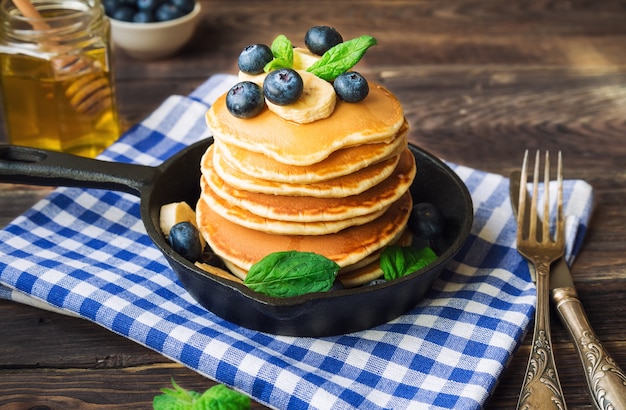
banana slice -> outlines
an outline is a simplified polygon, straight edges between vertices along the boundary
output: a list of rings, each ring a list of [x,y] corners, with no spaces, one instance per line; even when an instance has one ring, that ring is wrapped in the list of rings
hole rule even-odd
[[[246,81],[250,81],[255,83],[261,87],[262,88],[263,87],[263,83],[267,74],[268,73],[254,74],[250,74],[240,71],[238,73],[238,80],[239,82]]]
[[[322,57],[315,54],[305,48],[295,47],[293,50],[293,69],[298,70],[305,70],[318,61]]]
[[[298,123],[307,123],[329,117],[332,113],[334,109],[336,101],[336,96],[333,85],[311,73],[301,70],[297,70],[303,81],[303,91],[301,97],[294,103],[282,106],[274,104],[266,99],[266,103],[269,109],[277,115],[286,120]]]
[[[227,271],[221,269],[205,263],[200,262],[196,262],[194,265],[204,270],[209,273],[223,278],[229,280],[240,283],[243,283],[243,280]]]
[[[160,227],[165,236],[168,236],[172,227],[178,223],[183,222],[191,222],[197,229],[196,212],[185,202],[177,202],[171,203],[162,206],[160,212]],[[205,247],[206,243],[201,234],[200,236],[201,243],[203,248]]]

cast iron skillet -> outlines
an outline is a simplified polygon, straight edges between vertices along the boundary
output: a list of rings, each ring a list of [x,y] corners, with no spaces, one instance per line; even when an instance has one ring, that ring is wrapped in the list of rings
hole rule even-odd
[[[157,167],[94,160],[66,154],[16,146],[0,145],[0,182],[53,186],[67,186],[106,189],[127,192],[139,196],[142,221],[149,236],[166,258],[185,288],[205,308],[228,321],[252,329],[274,334],[317,337],[341,334],[367,329],[396,318],[415,306],[429,289],[445,265],[459,250],[468,236],[473,220],[472,201],[465,185],[446,165],[431,155],[412,145],[410,149],[416,159],[418,171],[411,190],[415,203],[426,201],[434,203],[443,213],[446,224],[438,259],[432,264],[412,274],[391,282],[372,286],[310,294],[291,298],[273,298],[252,291],[243,285],[205,273],[172,250],[159,228],[159,214],[162,204],[186,200],[194,209],[199,196],[200,158],[214,139],[208,138],[186,148]]]

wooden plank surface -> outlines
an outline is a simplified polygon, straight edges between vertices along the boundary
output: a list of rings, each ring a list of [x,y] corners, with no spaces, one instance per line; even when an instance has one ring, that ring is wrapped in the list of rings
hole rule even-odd
[[[583,250],[572,269],[582,302],[597,333],[622,367],[626,367],[626,127],[626,8],[621,1],[446,1],[308,1],[203,0],[203,21],[191,44],[174,58],[149,62],[133,60],[115,50],[116,81],[123,120],[127,126],[141,120],[171,94],[187,94],[213,73],[235,72],[238,52],[252,42],[269,42],[280,32],[297,42],[312,24],[335,25],[347,39],[364,33],[376,36],[379,45],[371,49],[358,68],[370,78],[383,83],[400,98],[411,126],[411,141],[446,160],[506,175],[519,165],[524,148],[562,149],[566,164],[565,177],[586,179],[595,189],[596,208]],[[88,322],[0,300],[0,409],[61,408],[111,409],[116,408],[150,408],[153,397],[174,378],[189,389],[205,390],[212,382],[154,352]],[[559,371],[569,409],[592,409],[581,367],[572,344],[556,316],[551,317]],[[528,353],[529,334],[507,369],[486,408],[490,409],[515,408]],[[0,184],[0,226],[5,224],[50,191],[46,188]],[[0,130],[0,141],[5,138],[4,130]]]

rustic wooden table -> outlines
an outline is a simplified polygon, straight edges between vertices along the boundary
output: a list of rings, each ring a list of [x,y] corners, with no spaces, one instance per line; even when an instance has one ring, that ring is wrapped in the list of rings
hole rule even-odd
[[[594,186],[597,204],[584,247],[572,271],[581,298],[597,334],[620,365],[626,369],[626,93],[626,6],[621,1],[468,1],[307,1],[203,0],[203,21],[190,46],[173,58],[149,62],[133,61],[117,50],[115,56],[120,112],[126,125],[140,121],[171,94],[187,94],[213,73],[235,72],[238,52],[250,42],[269,42],[280,32],[292,39],[301,38],[308,27],[322,23],[337,27],[348,38],[369,33],[380,41],[360,64],[360,71],[391,89],[401,99],[411,126],[411,141],[444,159],[472,167],[506,175],[519,165],[524,148],[559,149],[564,153],[566,178],[583,178]],[[186,388],[202,391],[214,383],[190,370],[85,320],[64,316],[6,301],[0,301],[0,409],[150,408],[153,397],[174,378]],[[553,314],[553,339],[564,393],[570,409],[592,409],[581,367],[572,343],[558,318]],[[509,365],[486,408],[514,408],[528,354],[530,333]],[[49,188],[0,184],[0,227],[48,193]]]

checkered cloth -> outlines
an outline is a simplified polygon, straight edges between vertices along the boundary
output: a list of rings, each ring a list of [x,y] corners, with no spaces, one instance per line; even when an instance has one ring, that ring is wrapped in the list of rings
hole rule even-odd
[[[139,216],[139,199],[129,194],[91,189],[59,188],[0,232],[0,296],[25,303],[31,303],[80,316],[150,348],[210,378],[240,390],[260,402],[277,409],[420,408],[479,409],[485,403],[525,333],[534,311],[535,288],[530,279],[528,266],[515,249],[515,224],[508,198],[508,178],[449,163],[466,183],[474,200],[475,220],[470,238],[456,258],[450,262],[425,298],[406,314],[386,324],[358,333],[322,338],[304,338],[270,335],[236,326],[205,310],[191,298],[147,235]],[[209,135],[202,118],[211,102],[233,84],[233,76],[219,75],[210,78],[189,96],[171,96],[153,114],[134,127],[100,157],[109,160],[156,165],[189,144]],[[586,182],[567,180],[565,186],[568,243],[567,256],[570,262],[581,244],[592,209],[592,190]]]

